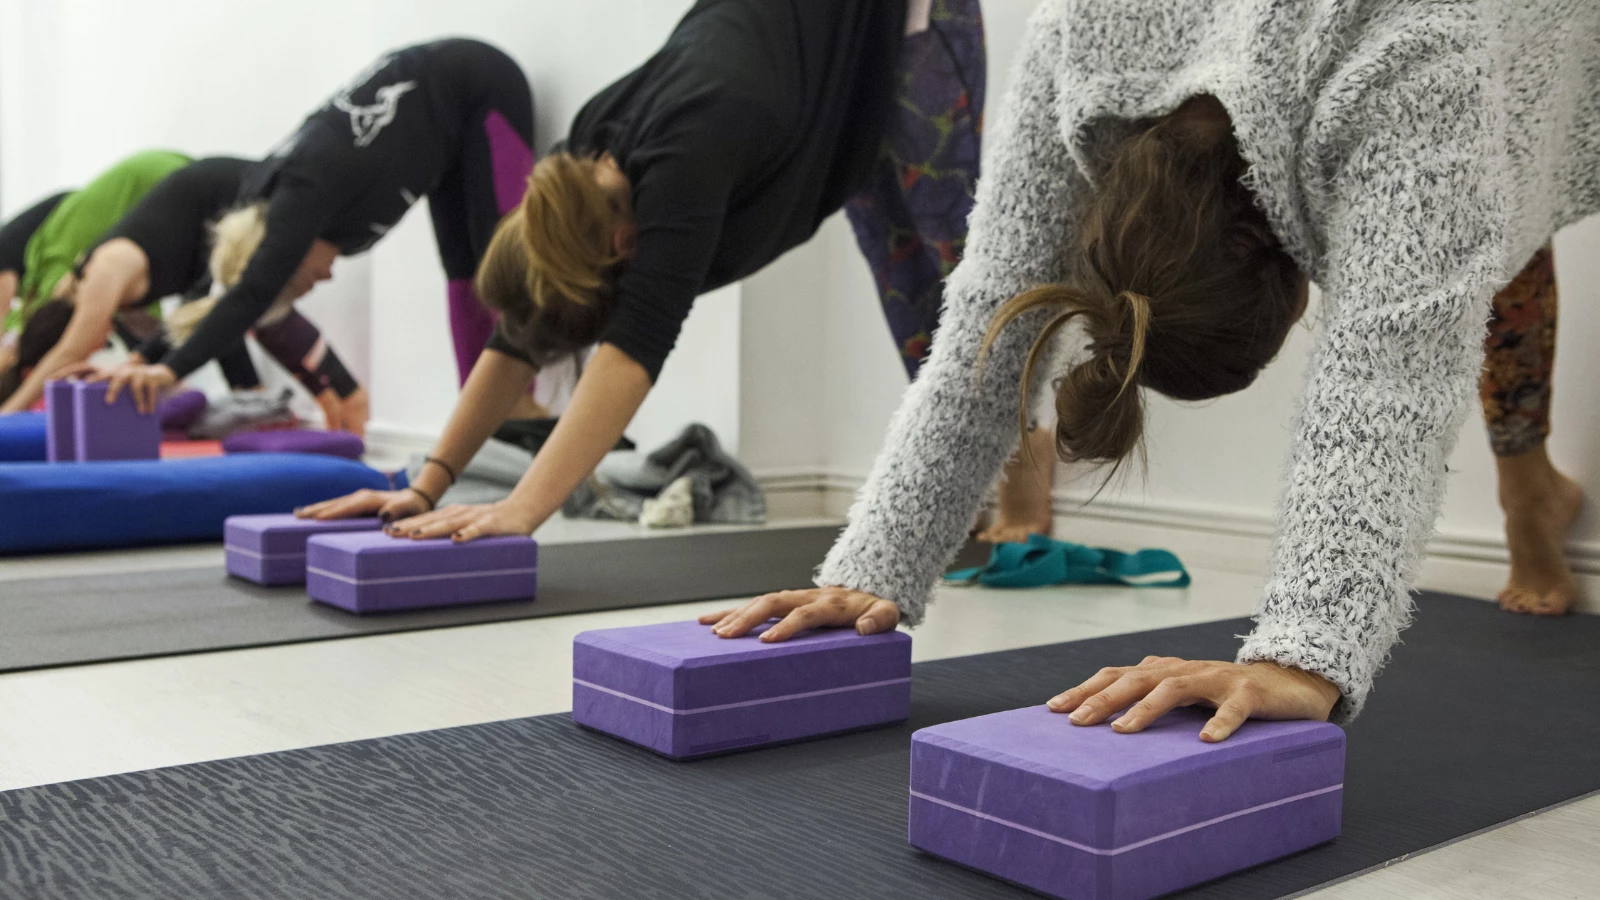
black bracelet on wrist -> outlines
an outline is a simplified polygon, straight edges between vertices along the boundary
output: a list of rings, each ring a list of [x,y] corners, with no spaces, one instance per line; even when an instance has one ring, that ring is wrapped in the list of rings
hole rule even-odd
[[[426,493],[413,485],[408,485],[405,490],[412,492],[423,499],[428,503],[428,509],[430,512],[436,509],[437,501]]]
[[[457,480],[457,474],[454,469],[447,463],[437,457],[429,456],[424,458],[424,465],[431,462],[444,470],[449,478],[451,486],[455,484]]]

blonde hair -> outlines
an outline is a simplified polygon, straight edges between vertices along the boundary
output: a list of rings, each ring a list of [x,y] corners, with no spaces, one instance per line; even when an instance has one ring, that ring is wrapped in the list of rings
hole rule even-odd
[[[206,298],[183,304],[165,318],[167,330],[174,343],[183,343],[214,307],[221,294],[237,284],[265,237],[267,201],[261,199],[230,210],[211,226],[212,248],[209,259],[209,268],[212,281],[212,294]],[[281,295],[255,324],[269,325],[286,317],[293,310],[293,299]]]
[[[632,215],[627,190],[608,190],[596,182],[597,160],[556,153],[540,161],[532,170],[521,207],[505,216],[498,225],[476,274],[475,289],[482,303],[501,313],[504,333],[540,366],[598,341],[615,305],[614,279],[623,255],[617,251],[614,238],[618,226]]]
[[[540,161],[531,172],[521,208],[524,239],[529,256],[529,283],[532,300],[540,306],[557,302],[592,304],[608,282],[611,270],[623,259],[615,248],[614,236],[618,223],[631,214],[627,191],[612,192],[600,187],[595,177],[600,160],[575,157],[568,153],[555,153]]]

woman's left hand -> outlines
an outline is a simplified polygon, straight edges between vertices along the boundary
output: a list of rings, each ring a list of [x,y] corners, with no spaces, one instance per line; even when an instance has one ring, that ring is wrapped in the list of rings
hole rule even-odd
[[[390,523],[384,529],[392,536],[420,539],[449,537],[458,542],[496,535],[531,535],[535,525],[534,517],[505,501],[483,505],[454,504],[435,511]]]
[[[1105,668],[1080,685],[1051,699],[1047,705],[1053,712],[1070,713],[1069,720],[1076,725],[1096,725],[1120,710],[1127,709],[1111,726],[1119,733],[1136,733],[1176,707],[1200,704],[1217,710],[1199,734],[1207,743],[1224,740],[1249,718],[1326,720],[1342,694],[1336,686],[1318,674],[1263,661],[1246,664],[1149,656],[1136,666]]]
[[[106,398],[108,404],[114,402],[125,388],[133,396],[136,407],[140,413],[149,414],[156,410],[159,394],[177,384],[177,378],[173,370],[162,364],[123,363],[107,371],[101,370],[89,379],[93,381],[105,380],[109,382]]]

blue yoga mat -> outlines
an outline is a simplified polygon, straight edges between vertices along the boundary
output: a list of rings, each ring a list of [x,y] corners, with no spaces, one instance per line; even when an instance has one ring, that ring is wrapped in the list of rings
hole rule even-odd
[[[236,514],[279,513],[363,488],[388,489],[387,476],[359,462],[328,456],[285,453],[174,460],[60,464],[38,463],[0,463],[0,554],[167,544],[221,539],[225,517]]]

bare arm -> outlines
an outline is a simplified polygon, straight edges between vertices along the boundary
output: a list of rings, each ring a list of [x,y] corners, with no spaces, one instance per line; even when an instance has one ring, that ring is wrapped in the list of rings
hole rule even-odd
[[[0,408],[0,415],[26,410],[42,396],[45,383],[54,374],[69,366],[83,362],[104,345],[113,328],[113,318],[123,301],[143,296],[148,284],[148,261],[142,249],[130,240],[120,238],[109,241],[97,248],[86,265],[83,281],[77,286],[74,313],[60,341],[44,357],[14,394]]]
[[[569,406],[550,437],[507,501],[486,506],[456,506],[393,524],[390,530],[416,537],[440,537],[448,535],[460,541],[496,534],[529,534],[553,515],[576,487],[613,448],[653,386],[645,367],[614,346],[603,343],[585,368]],[[459,445],[446,441],[438,445],[440,454],[476,449],[499,422],[498,418],[467,448],[464,434]],[[453,466],[458,457],[446,457]],[[501,414],[511,409],[508,401]]]
[[[15,269],[0,270],[0,319],[5,319],[12,303],[15,299],[18,285],[18,278]],[[16,332],[4,332],[0,327],[0,372],[7,370],[16,362]]]
[[[442,435],[430,455],[445,462],[453,472],[459,473],[527,392],[535,372],[532,366],[489,348],[482,353],[471,372]],[[427,503],[414,491],[362,491],[312,505],[297,511],[303,518],[334,519],[377,514],[392,520],[427,512]],[[437,465],[425,465],[411,485],[431,500],[436,501],[450,485],[450,475]]]

